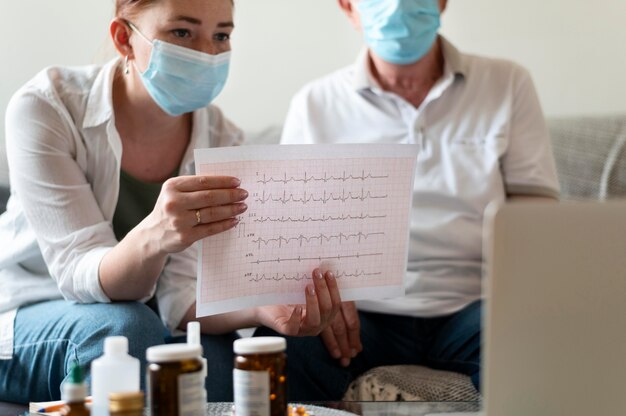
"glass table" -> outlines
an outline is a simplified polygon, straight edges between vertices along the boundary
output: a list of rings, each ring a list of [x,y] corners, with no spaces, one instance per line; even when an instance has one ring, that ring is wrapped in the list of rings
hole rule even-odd
[[[362,416],[422,416],[453,412],[466,413],[477,412],[481,410],[481,402],[313,402],[304,404],[305,408],[311,411],[313,416],[348,416],[352,414]],[[207,416],[228,416],[232,409],[232,403],[207,403]],[[0,416],[10,416],[21,415],[27,410],[27,406],[6,404],[1,404],[0,409]]]
[[[467,413],[470,415],[481,410],[481,402],[346,402],[342,401],[340,402],[308,402],[302,403],[311,416],[349,416],[353,415],[366,416],[419,416],[434,415],[444,413]],[[208,403],[206,416],[227,416],[232,414],[232,403]]]

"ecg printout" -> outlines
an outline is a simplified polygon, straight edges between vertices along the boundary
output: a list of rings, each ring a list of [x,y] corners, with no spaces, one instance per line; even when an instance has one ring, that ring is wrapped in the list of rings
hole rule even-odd
[[[334,272],[344,301],[402,296],[404,292],[403,282],[407,264],[409,219],[417,150],[415,145],[395,144],[337,144],[332,145],[273,145],[199,149],[195,151],[196,173],[200,175],[224,175],[238,177],[241,181],[240,187],[250,192],[247,200],[248,210],[239,216],[240,222],[234,229],[203,239],[199,244],[197,299],[197,316],[203,316],[269,304],[305,304],[305,286],[311,282],[313,269],[317,267]]]

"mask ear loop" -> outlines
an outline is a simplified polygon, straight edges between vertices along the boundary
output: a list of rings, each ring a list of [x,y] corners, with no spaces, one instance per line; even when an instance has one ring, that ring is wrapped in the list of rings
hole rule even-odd
[[[136,32],[139,36],[151,45],[153,45],[153,42],[148,39],[132,22],[128,21],[127,22],[128,26],[130,27],[132,31]]]
[[[137,33],[140,37],[151,45],[153,46],[153,42],[148,39],[133,23],[127,20],[125,20],[126,23],[133,32]],[[125,57],[125,61],[124,74],[128,75],[130,73],[129,64],[129,57],[127,54]]]

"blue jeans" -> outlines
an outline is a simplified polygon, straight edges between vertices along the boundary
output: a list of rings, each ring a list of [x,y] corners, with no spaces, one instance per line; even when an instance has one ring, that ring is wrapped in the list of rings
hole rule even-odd
[[[290,401],[331,401],[340,400],[352,381],[367,370],[377,366],[409,364],[424,365],[433,368],[459,372],[470,376],[474,385],[478,390],[480,377],[481,311],[481,301],[476,301],[457,313],[449,316],[429,318],[416,318],[375,313],[360,312],[362,351],[356,358],[352,359],[349,367],[343,368],[332,358],[319,337],[290,337],[287,342],[288,370],[288,395]],[[277,335],[267,328],[260,328],[255,332],[255,336]]]
[[[134,302],[103,304],[82,304],[56,299],[19,308],[15,319],[14,342],[14,354],[12,360],[0,360],[0,401],[23,403],[60,399],[60,386],[74,361],[86,369],[89,383],[88,369],[92,360],[102,355],[104,337],[122,335],[129,339],[129,354],[139,359],[141,364],[140,380],[143,389],[146,364],[145,355],[146,348],[168,342],[186,342],[184,337],[170,338],[157,314],[146,305]],[[221,336],[202,336],[204,354],[208,359],[207,393],[210,401],[232,400],[232,375],[233,361],[232,344],[237,334],[228,334]]]

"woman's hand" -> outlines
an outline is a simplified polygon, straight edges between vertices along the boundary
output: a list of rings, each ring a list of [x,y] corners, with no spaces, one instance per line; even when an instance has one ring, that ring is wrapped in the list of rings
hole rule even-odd
[[[236,226],[238,222],[237,216],[246,211],[247,205],[241,202],[248,197],[248,192],[239,188],[240,180],[234,177],[220,176],[180,176],[168,180],[164,183],[154,209],[146,220],[146,224],[156,233],[155,241],[160,242],[159,251],[167,254],[182,251],[198,240],[227,230]]]
[[[256,308],[256,319],[262,325],[288,336],[315,336],[321,333],[335,318],[341,305],[341,301],[336,279],[332,272],[321,273],[320,269],[314,269],[313,274],[313,283],[306,286],[306,306],[298,305],[277,305],[265,306]]]

